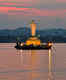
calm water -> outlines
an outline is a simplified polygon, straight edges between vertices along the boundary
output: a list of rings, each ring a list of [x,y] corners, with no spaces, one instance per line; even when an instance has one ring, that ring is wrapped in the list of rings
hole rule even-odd
[[[14,46],[16,44],[12,43],[7,44],[9,43],[3,44],[5,43],[0,43],[0,80],[66,80],[66,44],[54,44],[54,49],[50,50],[31,50],[33,51],[29,50],[16,50],[14,47]]]

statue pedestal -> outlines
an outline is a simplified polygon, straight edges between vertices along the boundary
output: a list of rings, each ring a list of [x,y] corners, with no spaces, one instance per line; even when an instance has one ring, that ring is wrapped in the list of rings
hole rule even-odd
[[[26,45],[32,45],[36,46],[41,44],[40,38],[39,40],[37,37],[31,37],[26,41]]]

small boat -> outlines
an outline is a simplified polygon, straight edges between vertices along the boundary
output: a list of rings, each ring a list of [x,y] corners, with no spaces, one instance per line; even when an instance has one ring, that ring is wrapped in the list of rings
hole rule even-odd
[[[51,49],[52,45],[52,42],[42,43],[43,42],[39,39],[37,39],[39,38],[35,36],[36,32],[36,25],[34,20],[32,20],[31,27],[31,37],[28,38],[28,41],[27,39],[25,43],[17,41],[16,44],[15,48],[17,49],[30,50],[39,50],[43,49],[48,50],[46,49]]]

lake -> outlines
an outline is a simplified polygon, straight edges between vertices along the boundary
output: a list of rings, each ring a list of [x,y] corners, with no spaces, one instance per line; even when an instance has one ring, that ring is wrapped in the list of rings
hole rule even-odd
[[[16,43],[0,43],[0,80],[66,80],[66,44],[60,43],[62,44],[54,44],[54,48],[53,46],[52,50],[17,50],[14,48],[15,44]]]

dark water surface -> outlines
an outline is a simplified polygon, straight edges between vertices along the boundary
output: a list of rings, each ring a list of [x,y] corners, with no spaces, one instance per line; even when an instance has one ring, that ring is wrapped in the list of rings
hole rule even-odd
[[[10,44],[7,43],[3,44],[5,43],[0,43],[0,80],[66,80],[66,44],[55,44],[54,46],[55,48],[51,50],[31,50],[33,51],[29,50],[16,50],[14,47],[15,44],[13,43],[8,43]]]

